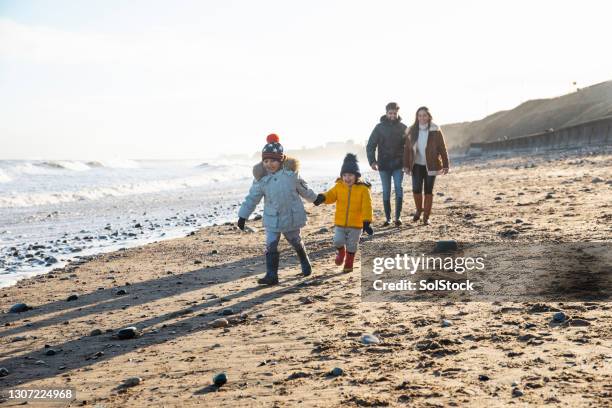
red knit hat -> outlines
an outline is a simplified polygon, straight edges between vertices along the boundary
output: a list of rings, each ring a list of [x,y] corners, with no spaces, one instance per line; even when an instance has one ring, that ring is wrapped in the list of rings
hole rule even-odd
[[[280,139],[278,135],[274,133],[272,133],[267,136],[266,140],[267,144],[264,147],[262,151],[262,160],[267,159],[272,159],[280,161],[284,160],[283,146],[279,143]]]

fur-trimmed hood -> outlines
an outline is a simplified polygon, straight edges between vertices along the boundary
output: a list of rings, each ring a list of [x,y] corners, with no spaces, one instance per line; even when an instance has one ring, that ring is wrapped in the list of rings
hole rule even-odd
[[[440,129],[440,127],[436,124],[434,122],[430,122],[429,129],[429,131],[439,131]],[[414,123],[413,126],[412,124],[408,130],[409,134],[414,126]],[[418,126],[417,124],[417,128],[419,128]]]
[[[430,122],[429,129],[429,131],[436,131],[440,130],[439,126],[436,124],[432,122]]]
[[[398,114],[396,120],[392,121],[387,118],[386,114],[380,117],[380,122],[383,123],[397,123],[402,122],[402,117]]]
[[[282,169],[295,172],[299,171],[300,164],[298,159],[292,157],[286,156],[281,165]],[[254,179],[258,181],[262,178],[267,175],[267,173],[263,165],[262,160],[254,166],[252,171]]]

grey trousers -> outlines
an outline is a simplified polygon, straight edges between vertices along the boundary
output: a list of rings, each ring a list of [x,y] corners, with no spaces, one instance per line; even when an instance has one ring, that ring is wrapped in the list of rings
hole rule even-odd
[[[333,240],[334,246],[337,248],[341,247],[346,246],[347,252],[356,253],[358,249],[359,241],[362,232],[362,228],[355,228],[341,227],[335,226],[335,234]]]
[[[278,252],[278,245],[280,240],[281,232],[273,232],[266,230],[266,253],[273,252]],[[301,244],[301,240],[300,229],[294,230],[281,233],[289,243],[295,248]]]

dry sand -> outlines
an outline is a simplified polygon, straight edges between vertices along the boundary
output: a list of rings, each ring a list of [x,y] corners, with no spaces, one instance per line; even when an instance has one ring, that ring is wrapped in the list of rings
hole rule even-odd
[[[309,224],[302,233],[315,268],[312,278],[302,278],[293,251],[283,241],[279,286],[261,287],[254,282],[264,270],[262,223],[247,223],[258,231],[246,234],[229,225],[205,228],[190,236],[103,255],[0,290],[0,364],[9,374],[0,378],[0,388],[74,387],[78,394],[71,406],[88,405],[104,407],[143,406],[459,406],[610,406],[612,391],[611,363],[612,325],[610,302],[550,303],[533,308],[537,302],[505,303],[361,303],[359,261],[354,272],[346,274],[333,264],[332,233],[333,206],[309,207]],[[513,244],[546,241],[609,241],[612,234],[612,155],[554,154],[528,158],[473,159],[453,168],[452,175],[437,178],[434,210],[430,227],[409,223],[412,201],[407,199],[404,228],[376,228],[373,240],[412,242],[443,239],[465,242],[484,240]],[[588,326],[574,327],[549,324],[555,308],[587,322]],[[142,335],[122,341],[113,336],[118,329],[135,325]],[[358,341],[364,332],[379,336],[381,344],[366,346]],[[229,382],[220,388],[211,385],[213,374],[226,371]],[[23,313],[5,313],[16,302],[25,302],[35,308]],[[132,387],[119,387],[128,377],[140,377],[142,382]],[[380,196],[375,196],[375,218],[381,219]],[[333,367],[342,367],[343,375],[336,377],[326,375]],[[220,318],[228,318],[225,328],[210,323]],[[513,229],[513,239],[505,238],[503,232]],[[65,301],[70,294],[79,294],[78,300]],[[233,315],[221,316],[224,309],[232,309]],[[16,401],[4,401],[1,406],[17,405]],[[453,324],[441,328],[442,318]],[[51,347],[56,355],[44,354]],[[103,333],[90,335],[95,328]]]

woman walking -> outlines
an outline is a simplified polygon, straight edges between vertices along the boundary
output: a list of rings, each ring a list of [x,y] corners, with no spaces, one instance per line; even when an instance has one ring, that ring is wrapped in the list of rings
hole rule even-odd
[[[412,187],[416,210],[413,221],[417,222],[423,214],[423,224],[428,226],[433,202],[433,189],[436,175],[443,175],[449,172],[449,161],[444,137],[440,129],[432,120],[432,116],[427,107],[422,106],[416,111],[414,124],[406,132],[406,141],[404,149],[404,173],[412,175]]]

